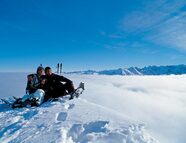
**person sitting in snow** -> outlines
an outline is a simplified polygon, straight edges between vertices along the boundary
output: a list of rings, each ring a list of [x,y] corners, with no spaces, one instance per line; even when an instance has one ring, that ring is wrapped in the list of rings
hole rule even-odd
[[[44,68],[40,66],[40,67],[37,68],[37,70],[36,74],[31,74],[27,76],[27,80],[28,78],[27,82],[26,93],[31,94],[35,93],[36,91],[36,90],[40,89],[44,89],[45,80],[44,77],[45,79],[44,72]]]
[[[69,98],[71,99],[73,98],[72,95],[74,92],[75,91],[74,86],[72,81],[67,78],[63,76],[62,76],[52,73],[52,69],[50,67],[46,67],[45,70],[45,77],[46,81],[45,86],[46,84],[46,91],[45,89],[46,93],[45,100],[48,100],[50,98],[55,98],[62,97],[68,94],[70,94],[71,97]]]
[[[27,76],[28,82],[27,80],[26,94],[21,98],[16,99],[16,100],[12,105],[13,108],[22,107],[24,107],[28,105],[31,106],[38,106],[42,104],[44,100],[45,92],[44,90],[45,86],[44,87],[45,83],[44,68],[42,67],[38,67],[37,70],[36,74],[31,74]]]

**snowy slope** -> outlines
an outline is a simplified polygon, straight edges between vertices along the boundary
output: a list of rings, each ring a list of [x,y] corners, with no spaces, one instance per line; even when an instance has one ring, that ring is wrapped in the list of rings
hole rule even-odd
[[[64,143],[85,143],[89,142],[96,143],[114,143],[116,142],[121,143],[125,142],[129,143],[134,142],[139,142],[143,143],[152,142],[157,142],[146,131],[143,124],[134,124],[125,119],[125,117],[111,110],[106,108],[99,105],[94,104],[82,99],[68,102],[65,100],[61,100],[60,102],[46,103],[39,108],[16,109],[15,111],[5,110],[1,113],[1,123],[0,142],[18,142],[16,143],[25,142],[41,142],[45,143],[49,142]]]
[[[169,75],[173,74],[177,75],[186,74],[186,65],[171,65],[169,66],[149,66],[142,68],[134,67],[126,68],[122,68],[110,70],[96,71],[92,70],[84,71],[68,72],[71,74],[81,74],[96,75],[94,74],[101,75]]]
[[[27,108],[11,110],[1,103],[0,108],[0,142],[10,142],[15,143],[25,142],[62,143],[128,143],[153,143],[157,142],[168,143],[185,143],[186,141],[185,135],[186,127],[186,107],[185,84],[186,76],[143,76],[124,76],[115,76],[83,75],[66,75],[74,81],[76,86],[81,81],[86,82],[86,89],[81,98],[70,101],[63,99],[58,102],[46,103],[37,108]],[[12,92],[15,96],[19,96],[21,87],[23,90],[22,94],[24,94],[25,82],[25,74],[22,73],[23,77],[15,78],[15,74],[0,74],[0,79],[9,79],[0,83],[4,87],[3,96],[9,97]],[[7,81],[15,82],[20,84],[11,84],[11,91],[8,85]],[[8,89],[6,94],[6,89]]]

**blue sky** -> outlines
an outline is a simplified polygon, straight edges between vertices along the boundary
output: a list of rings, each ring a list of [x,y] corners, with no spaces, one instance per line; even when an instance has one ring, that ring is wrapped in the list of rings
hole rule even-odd
[[[59,62],[63,62],[64,70],[68,71],[92,69],[96,70],[135,66],[141,67],[149,65],[162,65],[185,64],[186,58],[186,2],[175,0],[114,0],[26,0],[0,0],[0,71],[34,71],[41,62],[44,66],[48,65],[54,67]]]

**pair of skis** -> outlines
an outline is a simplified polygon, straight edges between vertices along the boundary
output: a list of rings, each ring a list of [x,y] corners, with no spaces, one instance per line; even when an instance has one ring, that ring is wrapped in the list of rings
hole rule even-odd
[[[34,101],[32,101],[28,100],[27,102],[23,103],[21,103],[21,98],[17,98],[13,96],[13,97],[15,101],[11,102],[5,99],[0,98],[1,101],[9,106],[9,107],[14,108],[31,107],[29,106],[32,106],[34,103]],[[74,92],[70,94],[70,96],[69,100],[71,100],[75,98],[75,97],[77,98],[82,94],[85,89],[84,84],[82,81],[77,88],[76,88]],[[57,99],[53,99],[50,101],[54,101]]]
[[[22,102],[22,98],[19,98],[13,97],[14,99],[15,100],[11,102],[5,99],[0,98],[1,101],[6,104],[10,107],[13,108],[17,108],[28,107],[37,106],[35,100],[31,99],[32,100],[29,99],[24,102]]]
[[[5,99],[0,98],[1,101],[6,104],[10,107],[12,108],[12,106],[14,103],[16,101],[20,99],[13,96],[13,98],[15,101],[13,102],[11,102]]]

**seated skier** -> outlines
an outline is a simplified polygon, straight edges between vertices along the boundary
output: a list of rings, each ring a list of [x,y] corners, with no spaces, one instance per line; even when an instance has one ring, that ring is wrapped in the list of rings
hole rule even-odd
[[[24,107],[28,105],[33,106],[38,106],[43,103],[45,94],[44,87],[45,83],[44,74],[44,68],[42,67],[38,67],[37,70],[36,74],[31,74],[26,77],[28,78],[26,90],[26,95],[23,96],[23,98],[15,99],[17,100],[13,103],[12,107],[14,108],[19,107]]]
[[[36,74],[31,74],[27,76],[27,80],[28,78],[27,82],[26,93],[31,94],[35,93],[36,91],[36,90],[40,89],[44,89],[45,79],[44,72],[44,68],[40,66],[40,67],[37,68],[37,70]]]
[[[67,78],[63,76],[62,76],[52,73],[52,69],[50,67],[46,67],[45,69],[46,87],[46,96],[45,100],[47,100],[51,98],[55,98],[62,97],[68,94],[71,96],[70,99],[73,99],[73,94],[75,91],[74,86],[72,81]]]

